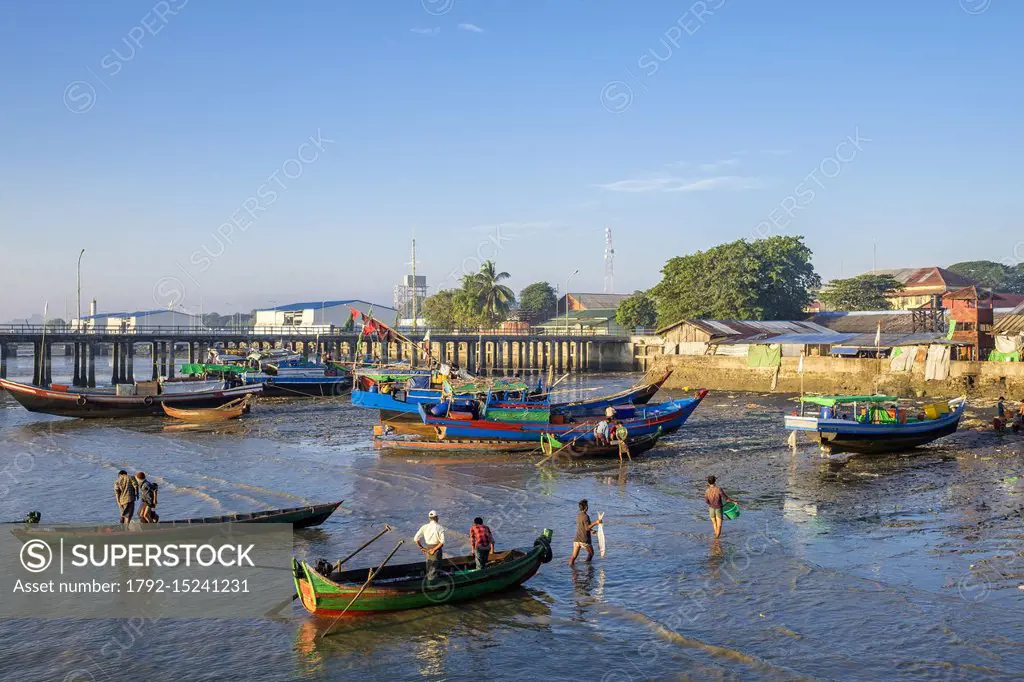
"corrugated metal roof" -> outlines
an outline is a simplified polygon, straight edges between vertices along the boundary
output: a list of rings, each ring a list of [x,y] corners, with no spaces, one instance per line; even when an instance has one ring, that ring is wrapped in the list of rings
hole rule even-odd
[[[754,337],[759,336],[772,336],[789,333],[830,333],[829,329],[816,323],[807,321],[753,321],[692,319],[680,322],[690,324],[702,330],[713,337],[728,336]]]
[[[1016,335],[1024,332],[1024,301],[1011,310],[995,323],[993,330],[994,334],[1003,335]]]
[[[946,343],[945,334],[935,332],[909,333],[882,333],[880,337],[879,348],[889,348],[901,346],[922,345],[928,345],[934,343]],[[875,348],[875,333],[863,333],[856,335],[851,339],[842,343],[843,347],[862,348]]]
[[[380,305],[357,299],[351,299],[347,300],[319,301],[312,301],[295,303],[277,306],[272,308],[260,309],[264,311],[295,311],[300,310],[328,308],[353,304],[356,303],[361,303],[374,306],[374,308],[379,308],[387,310],[394,310],[389,306]]]
[[[815,334],[810,333],[804,334],[786,334],[768,339],[765,343],[778,344],[794,344],[798,345],[817,344],[840,344],[858,336],[855,334],[840,334],[831,333]]]

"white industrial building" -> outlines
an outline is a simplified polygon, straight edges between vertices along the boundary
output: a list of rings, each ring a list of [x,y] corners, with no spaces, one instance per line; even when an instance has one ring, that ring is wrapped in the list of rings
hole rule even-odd
[[[351,300],[309,301],[277,306],[273,308],[255,311],[254,332],[269,331],[273,328],[296,327],[311,333],[328,333],[344,328],[352,318],[352,309],[368,314],[390,326],[394,324],[397,314],[397,309],[356,299]],[[361,322],[357,320],[355,324],[356,328],[361,328]]]
[[[171,327],[191,329],[203,329],[203,322],[200,315],[180,311],[162,310],[138,311],[130,312],[94,313],[72,321],[71,326],[73,330],[80,329],[84,331],[106,331],[114,333],[126,333],[142,329],[157,327]]]

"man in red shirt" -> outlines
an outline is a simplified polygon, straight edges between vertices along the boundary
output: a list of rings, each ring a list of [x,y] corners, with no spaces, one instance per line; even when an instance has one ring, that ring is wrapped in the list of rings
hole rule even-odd
[[[469,533],[477,570],[485,568],[489,557],[490,553],[494,551],[494,541],[491,531],[488,526],[484,525],[482,517],[476,517],[470,529]]]

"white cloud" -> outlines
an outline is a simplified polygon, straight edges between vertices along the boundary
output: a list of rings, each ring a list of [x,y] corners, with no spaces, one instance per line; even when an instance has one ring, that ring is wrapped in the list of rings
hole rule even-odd
[[[645,178],[623,180],[597,185],[601,188],[610,191],[632,193],[641,193],[660,192],[664,193],[709,191],[716,190],[739,190],[756,188],[760,181],[756,178],[728,175],[694,179],[690,179],[673,176],[656,176]]]
[[[426,36],[431,37],[435,37],[440,33],[441,29],[440,27],[434,27],[432,28],[414,28],[410,29],[410,32],[417,34]]]
[[[702,164],[699,166],[699,170],[705,172],[713,172],[725,168],[738,165],[739,161],[734,158],[716,161],[716,162]]]
[[[471,23],[459,23],[458,28],[466,31],[478,33],[483,33],[485,30]]]

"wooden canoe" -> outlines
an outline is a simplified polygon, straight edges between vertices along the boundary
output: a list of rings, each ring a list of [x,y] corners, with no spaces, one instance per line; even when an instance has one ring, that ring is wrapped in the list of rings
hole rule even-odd
[[[360,596],[353,601],[369,576],[369,568],[333,572],[329,577],[322,575],[309,565],[293,557],[292,568],[297,593],[307,611],[317,616],[356,616],[380,612],[405,610],[465,601],[481,597],[518,586],[531,578],[543,564],[551,560],[551,531],[546,529],[530,548],[509,550],[491,555],[488,565],[483,570],[476,570],[473,556],[463,556],[443,559],[441,572],[433,582],[427,582],[424,561],[384,567]]]
[[[189,392],[164,392],[157,395],[141,395],[119,396],[114,393],[92,389],[54,390],[0,379],[0,388],[6,389],[13,398],[29,411],[75,418],[115,418],[163,415],[163,405],[186,409],[218,407],[242,397],[262,392],[263,385],[230,387],[220,389]]]
[[[409,440],[375,437],[374,444],[376,448],[386,450],[394,450],[408,452],[424,451],[431,452],[525,452],[538,451],[540,447],[539,443],[530,443],[510,441],[478,440]]]
[[[554,451],[559,455],[566,455],[573,459],[602,458],[618,458],[618,443],[614,442],[606,445],[600,445],[592,440],[575,439],[564,444],[562,448]],[[627,444],[631,457],[644,453],[652,449],[657,443],[662,434],[656,433],[627,439]],[[541,447],[545,455],[552,455],[552,446],[545,441]]]
[[[297,529],[319,526],[333,514],[343,501],[300,507],[231,514],[227,515],[163,521],[147,524],[133,524],[127,530],[123,525],[67,526],[42,527],[35,524],[28,524],[21,528],[12,529],[12,533],[23,541],[34,538],[52,539],[65,538],[89,539],[99,537],[121,538],[126,534],[136,535],[140,533],[155,534],[162,538],[169,534],[220,524],[286,523]]]
[[[213,408],[196,408],[192,409],[180,408],[175,408],[162,403],[163,411],[167,416],[189,422],[200,423],[225,421],[239,418],[244,414],[250,412],[251,404],[247,396],[221,406]]]

